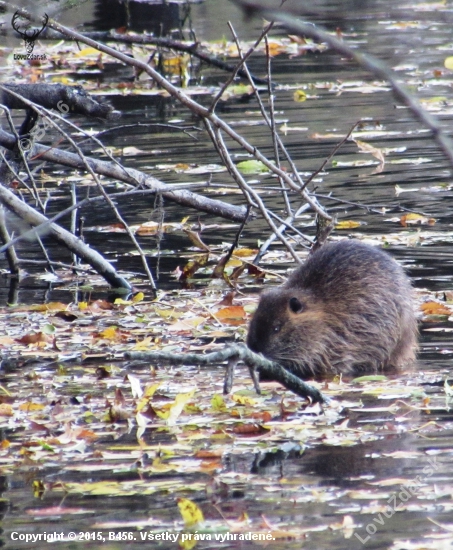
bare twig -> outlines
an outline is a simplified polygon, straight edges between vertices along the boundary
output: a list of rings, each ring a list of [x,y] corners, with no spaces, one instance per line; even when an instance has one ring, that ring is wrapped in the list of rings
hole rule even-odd
[[[262,373],[267,377],[278,381],[285,387],[300,396],[309,399],[313,402],[326,403],[328,400],[315,388],[303,382],[302,380],[278,365],[253,352],[244,345],[238,345],[226,346],[223,350],[204,355],[192,353],[186,354],[178,354],[167,352],[126,352],[124,355],[126,359],[157,362],[169,362],[175,365],[210,365],[233,358],[241,359],[248,365]]]
[[[124,226],[127,233],[137,250],[141,258],[143,267],[150,283],[152,289],[156,290],[155,284],[146,259],[145,255],[133,233],[104,188],[95,172],[87,160],[81,149],[68,133],[63,130],[59,125],[54,122],[50,112],[45,108],[30,101],[25,98],[21,98],[25,105],[42,115],[45,114],[51,126],[69,142],[75,150],[83,163],[86,170],[93,178],[99,190],[114,213],[118,221]],[[19,95],[7,88],[0,86],[0,88],[16,96]],[[57,114],[58,119],[68,122]]]
[[[277,167],[263,155],[260,151],[232,129],[228,124],[204,107],[192,99],[181,90],[172,84],[154,69],[145,63],[130,57],[114,49],[87,38],[81,34],[61,25],[52,19],[47,25],[75,40],[82,42],[95,48],[122,61],[126,64],[139,68],[153,78],[157,84],[166,90],[174,97],[180,101],[183,105],[202,118],[209,120],[212,125],[222,130],[248,152],[261,162],[272,172],[280,176],[287,186],[297,192],[300,192],[300,185],[294,182],[290,176],[283,170]],[[319,203],[302,190],[302,198],[307,201],[315,212],[329,221],[330,217],[325,211],[319,204]]]
[[[334,148],[331,152],[326,158],[318,169],[309,176],[304,185],[303,188],[306,188],[311,181],[321,172],[329,161],[338,151],[342,146],[349,138],[354,130],[360,123],[360,121],[356,121],[345,136]]]

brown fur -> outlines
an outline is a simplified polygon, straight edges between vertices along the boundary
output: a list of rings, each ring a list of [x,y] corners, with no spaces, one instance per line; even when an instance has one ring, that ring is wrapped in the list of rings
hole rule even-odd
[[[417,324],[413,308],[411,283],[401,267],[387,254],[379,249],[351,240],[346,240],[325,245],[308,258],[306,262],[294,271],[283,285],[266,291],[262,295],[248,332],[247,345],[253,350],[278,363],[301,378],[325,374],[350,373],[379,370],[402,366],[414,361],[417,344]]]

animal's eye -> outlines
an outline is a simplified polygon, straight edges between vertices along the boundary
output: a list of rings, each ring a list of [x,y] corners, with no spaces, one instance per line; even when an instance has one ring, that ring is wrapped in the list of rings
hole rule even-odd
[[[304,304],[297,298],[296,297],[292,297],[289,301],[289,306],[292,312],[298,314],[296,313],[301,313],[305,308]]]
[[[276,333],[280,332],[282,325],[281,323],[278,323],[274,324],[273,328],[273,332]]]

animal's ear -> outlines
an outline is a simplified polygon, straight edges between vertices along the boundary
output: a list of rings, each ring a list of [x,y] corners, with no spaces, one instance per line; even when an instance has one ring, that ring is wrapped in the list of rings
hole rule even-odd
[[[291,311],[296,314],[301,313],[305,309],[304,305],[299,299],[295,297],[291,297],[289,300],[289,306]]]

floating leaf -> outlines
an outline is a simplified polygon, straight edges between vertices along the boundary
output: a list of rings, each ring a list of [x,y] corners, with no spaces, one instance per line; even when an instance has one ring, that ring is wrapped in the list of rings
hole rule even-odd
[[[355,142],[359,148],[360,152],[368,153],[375,157],[379,162],[380,164],[384,165],[385,163],[385,158],[383,153],[382,150],[366,142],[354,139]]]
[[[215,313],[216,318],[226,321],[231,320],[239,320],[244,321],[246,316],[245,310],[244,310],[243,306],[230,306],[221,309]]]
[[[252,160],[242,161],[237,164],[237,167],[240,172],[245,175],[258,174],[263,173],[267,173],[269,170],[262,162],[257,160],[251,159]]]
[[[5,403],[1,403],[0,406],[0,416],[13,416],[14,413],[11,405]]]
[[[429,301],[421,304],[420,308],[425,315],[451,315],[451,310],[442,304],[434,301]]]
[[[211,402],[211,406],[215,411],[220,412],[226,412],[228,409],[226,405],[225,401],[222,395],[218,394],[216,394],[212,397]]]
[[[175,424],[177,419],[183,411],[184,407],[193,397],[196,391],[195,387],[192,391],[182,394],[178,394],[172,406],[171,405],[167,419],[167,423],[170,427]]]
[[[350,229],[356,228],[361,226],[362,222],[355,221],[351,220],[343,220],[339,222],[338,222],[335,227],[337,230]]]
[[[400,220],[401,225],[405,227],[408,225],[414,225],[418,224],[423,225],[434,225],[437,221],[433,218],[429,218],[425,216],[414,213],[410,213],[401,217]]]
[[[38,403],[27,402],[25,403],[21,403],[19,406],[19,410],[28,412],[39,411],[43,410],[46,407],[42,404]]]
[[[202,512],[200,508],[193,502],[188,499],[183,498],[179,498],[177,502],[179,510],[183,520],[186,527],[192,527],[204,521],[204,517]]]
[[[353,379],[353,383],[359,383],[371,381],[378,381],[382,382],[387,380],[387,377],[384,375],[364,375],[366,376],[361,376]]]
[[[294,101],[298,102],[302,102],[306,101],[307,97],[307,94],[302,90],[297,90],[293,93],[293,97]]]
[[[133,303],[137,303],[143,301],[145,297],[144,293],[142,292],[138,292],[133,296],[132,301]]]

